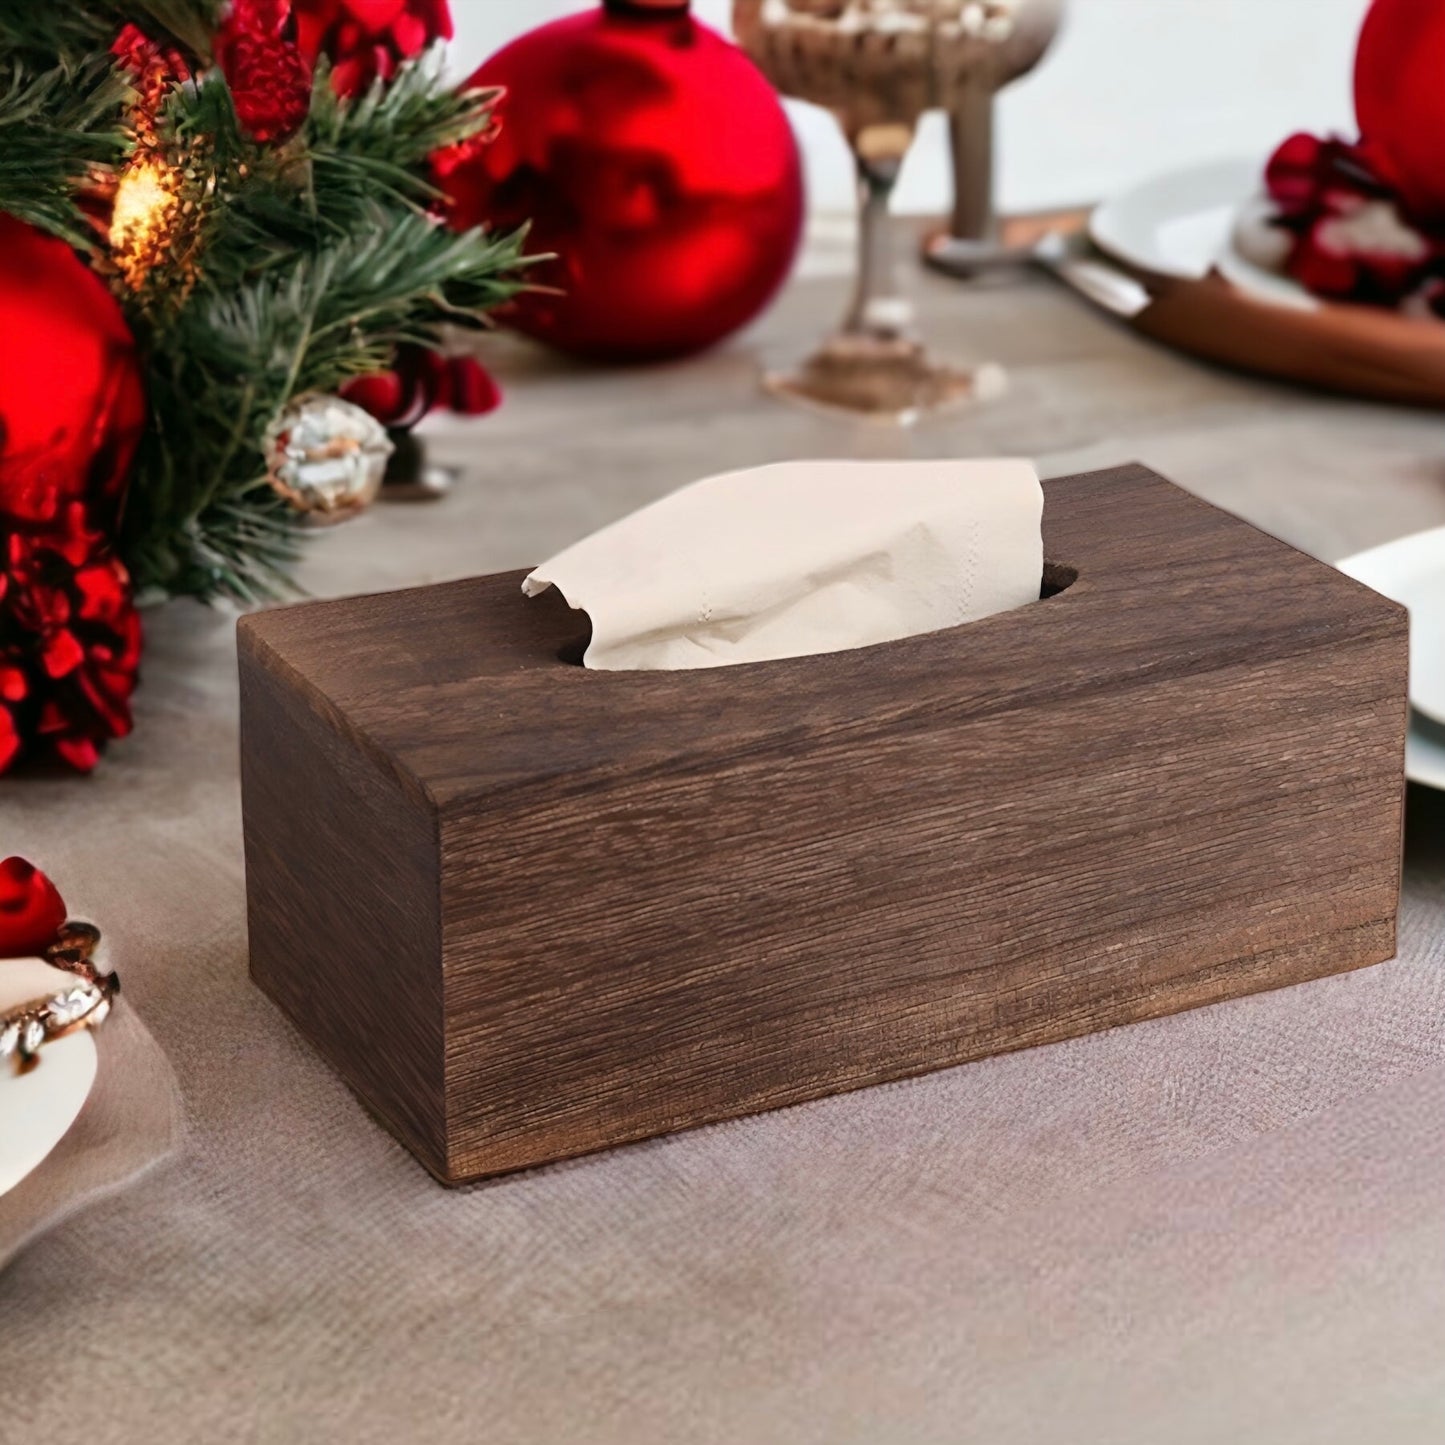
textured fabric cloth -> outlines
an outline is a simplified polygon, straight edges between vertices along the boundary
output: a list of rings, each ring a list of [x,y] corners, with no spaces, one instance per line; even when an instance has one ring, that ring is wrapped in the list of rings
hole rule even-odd
[[[1413,793],[1399,960],[1355,973],[451,1191],[440,1189],[367,1115],[247,979],[232,619],[179,604],[152,614],[136,734],[90,779],[29,779],[0,796],[7,840],[66,880],[68,902],[104,927],[129,997],[171,1058],[184,1090],[191,1132],[179,1160],[37,1241],[0,1273],[0,1439],[74,1443],[583,1445],[1148,1445],[1439,1442],[1445,1429],[1445,814],[1437,795]],[[799,353],[842,305],[836,283],[795,285],[758,335],[706,360],[645,372],[587,372],[503,347],[509,405],[471,430],[449,422],[438,449],[468,468],[454,497],[435,507],[385,507],[316,540],[304,580],[322,594],[369,590],[527,564],[692,476],[781,457],[900,449],[922,454],[1033,453],[1045,475],[1137,458],[1313,551],[1335,555],[1445,520],[1438,418],[1311,398],[1214,373],[1148,348],[1033,277],[960,293],[933,281],[924,313],[943,346],[1003,360],[1014,380],[1009,397],[907,438],[851,428],[758,397],[755,366]],[[57,1408],[57,1363],[82,1366]]]

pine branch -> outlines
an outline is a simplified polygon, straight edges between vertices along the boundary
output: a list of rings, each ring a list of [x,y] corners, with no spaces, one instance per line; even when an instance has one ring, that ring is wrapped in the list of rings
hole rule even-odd
[[[259,145],[243,130],[224,77],[207,63],[220,0],[0,0],[0,206],[83,244],[87,227],[75,197],[93,179],[131,159],[137,180],[157,197],[106,251],[92,233],[97,265],[112,277],[145,365],[150,421],[137,455],[119,545],[142,594],[187,593],[252,601],[287,592],[303,521],[268,483],[262,438],[271,422],[298,396],[338,390],[349,379],[387,366],[400,343],[435,344],[449,325],[484,326],[487,311],[522,288],[522,235],[455,234],[426,211],[438,196],[431,179],[430,155],[488,129],[495,92],[451,92],[442,80],[439,48],[358,98],[337,98],[324,64],[315,78],[309,118],[299,134],[281,145]],[[173,86],[131,151],[124,129],[128,88],[111,64],[109,46],[130,19],[153,39],[181,44],[200,61],[190,82]]]
[[[0,0],[0,50],[29,51],[34,56],[75,58],[106,51],[126,23],[134,23],[154,39],[173,38],[196,55],[208,58],[210,38],[219,22],[224,0]]]
[[[34,3],[30,0],[5,0],[0,6],[0,51],[15,54],[29,51],[32,62],[39,57],[42,68],[60,57],[75,57],[106,50],[119,28],[116,7],[106,0],[101,3]]]
[[[224,7],[223,0],[128,0],[116,0],[116,8],[127,14],[152,38],[159,39],[166,33],[203,62],[211,59],[211,40],[219,25]]]
[[[119,163],[127,143],[119,121],[127,87],[106,56],[94,56],[73,68],[62,64],[38,73],[26,66],[17,54],[0,55],[0,208],[86,249],[95,237],[75,201],[76,190]]]
[[[371,226],[317,253],[268,271],[235,288],[203,288],[160,338],[166,357],[153,364],[151,406],[168,424],[152,431],[138,465],[122,546],[138,579],[148,587],[253,600],[285,590],[285,569],[294,556],[298,519],[265,482],[266,462],[259,443],[267,426],[292,399],[309,393],[334,391],[354,376],[383,368],[400,342],[435,345],[447,324],[481,325],[483,312],[518,291],[521,235],[498,239],[452,232],[426,216],[409,211],[376,215]]]
[[[440,194],[426,177],[431,155],[485,131],[492,123],[494,109],[501,92],[497,88],[454,91],[442,87],[444,47],[437,45],[413,62],[403,66],[389,83],[375,82],[368,93],[356,99],[340,98],[331,90],[328,65],[318,70],[309,121],[309,152],[317,188],[338,196],[348,193],[367,195],[379,185],[399,199],[426,205]]]

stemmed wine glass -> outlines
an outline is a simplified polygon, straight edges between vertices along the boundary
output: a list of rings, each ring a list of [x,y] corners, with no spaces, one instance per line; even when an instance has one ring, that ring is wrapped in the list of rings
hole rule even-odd
[[[913,333],[913,308],[898,286],[889,212],[891,195],[920,117],[928,108],[947,105],[954,90],[1013,33],[1015,0],[734,0],[733,27],[741,45],[780,91],[831,109],[852,149],[859,199],[858,260],[855,290],[840,327],[794,370],[769,375],[765,382],[772,391],[797,400],[903,423],[999,387],[1003,374],[996,365],[970,370],[935,357]]]

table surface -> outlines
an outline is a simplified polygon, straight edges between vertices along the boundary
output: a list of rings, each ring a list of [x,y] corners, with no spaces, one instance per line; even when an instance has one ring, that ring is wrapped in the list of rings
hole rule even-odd
[[[180,1160],[46,1237],[0,1275],[0,1435],[48,1441],[453,1442],[1047,1442],[1438,1442],[1445,1418],[1445,814],[1438,795],[1412,791],[1400,959],[1376,968],[446,1193],[377,1127],[247,980],[232,616],[175,603],[151,614],[136,732],[91,779],[26,777],[3,785],[4,848],[42,860],[77,911],[102,923],[134,1004],[177,1066],[191,1133]],[[904,434],[785,408],[758,393],[758,365],[795,356],[840,310],[845,283],[826,266],[792,285],[759,326],[705,359],[649,370],[586,371],[500,337],[486,343],[509,391],[502,411],[478,423],[429,423],[435,454],[465,466],[465,481],[444,504],[384,507],[315,541],[302,577],[320,595],[375,590],[524,565],[680,483],[723,468],[806,455],[1034,455],[1046,476],[1134,459],[1326,559],[1445,520],[1445,436],[1435,416],[1307,394],[1211,370],[1145,344],[1038,274],[1011,273],[968,288],[918,275],[929,333],[957,357],[1002,361],[1012,384],[1005,398]]]

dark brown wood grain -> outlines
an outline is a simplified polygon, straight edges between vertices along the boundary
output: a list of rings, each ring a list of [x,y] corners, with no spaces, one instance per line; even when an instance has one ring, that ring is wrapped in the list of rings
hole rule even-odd
[[[566,661],[587,624],[554,596],[524,600],[519,573],[265,613],[242,621],[244,795],[253,976],[437,1177],[452,1183],[1381,961],[1393,953],[1404,789],[1406,626],[1403,609],[1136,466],[1046,483],[1045,540],[1057,596],[957,629],[827,656],[680,673],[594,673]]]

